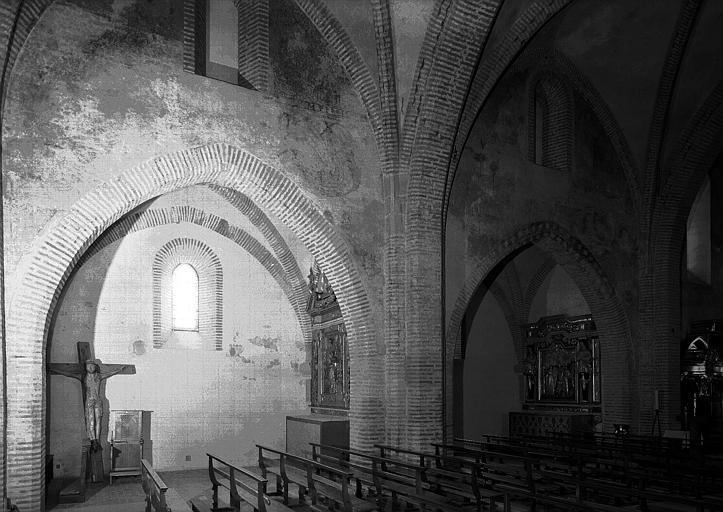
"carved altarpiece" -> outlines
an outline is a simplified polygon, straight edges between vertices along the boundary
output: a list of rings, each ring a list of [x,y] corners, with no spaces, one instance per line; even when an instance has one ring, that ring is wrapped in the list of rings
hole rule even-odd
[[[691,429],[693,433],[693,441],[697,444],[702,436],[706,442],[713,440],[720,443],[723,438],[723,358],[723,319],[693,322],[691,332],[681,343],[681,421],[683,430]]]
[[[593,430],[601,409],[601,383],[600,350],[596,327],[591,316],[568,317],[560,315],[541,318],[538,322],[523,326],[526,338],[525,349],[525,359],[522,365],[524,384],[523,410],[509,412],[509,432],[510,436],[523,435],[545,435],[551,432],[577,432]]]
[[[523,365],[525,381],[525,405],[530,406],[547,404],[553,406],[570,406],[569,411],[588,406],[599,406],[601,401],[601,390],[600,347],[595,325],[590,316],[569,317],[561,316],[541,318],[537,323],[525,325],[526,339],[526,357]]]
[[[350,387],[348,346],[347,335],[338,301],[324,274],[315,263],[309,273],[309,295],[307,310],[311,318],[312,330],[312,338],[310,350],[310,400],[312,411],[344,414],[349,409],[349,391]]]

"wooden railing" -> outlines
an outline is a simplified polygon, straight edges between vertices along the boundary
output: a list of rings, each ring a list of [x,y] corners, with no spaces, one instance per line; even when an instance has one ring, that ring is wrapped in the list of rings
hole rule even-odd
[[[257,512],[292,512],[287,507],[269,498],[267,494],[267,479],[259,476],[252,472],[245,469],[236,467],[211,454],[207,454],[209,463],[208,464],[209,477],[211,481],[213,490],[213,510],[217,510],[219,506],[218,488],[223,487],[228,489],[231,509],[235,511],[240,511],[242,502],[252,506]],[[253,483],[247,483],[242,480],[249,480]]]
[[[146,459],[141,459],[141,474],[142,484],[146,497],[146,512],[172,512],[166,501],[166,495],[168,488],[150,464]]]

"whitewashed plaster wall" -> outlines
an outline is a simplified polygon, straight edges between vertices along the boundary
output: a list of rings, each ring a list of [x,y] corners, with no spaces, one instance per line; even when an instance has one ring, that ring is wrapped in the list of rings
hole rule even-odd
[[[149,229],[132,234],[102,250],[81,267],[68,285],[59,307],[52,335],[49,361],[54,362],[75,361],[77,341],[88,341],[93,345],[96,356],[106,363],[130,363],[136,366],[137,375],[112,377],[105,388],[110,409],[144,409],[153,411],[152,430],[154,467],[161,470],[205,467],[205,452],[219,453],[241,464],[252,463],[256,442],[282,447],[284,443],[285,415],[306,411],[303,336],[290,303],[273,277],[250,255],[226,238],[196,225],[180,224]],[[152,349],[152,263],[155,253],[167,242],[180,236],[198,239],[213,249],[223,265],[223,351],[213,351],[171,342],[161,349]],[[84,426],[79,382],[53,375],[50,379],[50,439],[49,450],[69,475],[77,473],[79,466],[79,448]],[[231,343],[235,345],[233,357],[230,352]],[[158,203],[171,204],[167,198]]]

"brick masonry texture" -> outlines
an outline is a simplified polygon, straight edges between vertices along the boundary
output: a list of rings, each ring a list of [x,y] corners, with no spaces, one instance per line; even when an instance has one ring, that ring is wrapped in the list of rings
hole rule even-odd
[[[192,73],[205,50],[194,34],[203,17],[193,0],[185,0],[178,16],[184,27],[160,44],[155,26],[119,27],[110,2],[11,0],[0,2],[0,29],[4,243],[2,285],[13,294],[3,310],[6,390],[6,446],[0,457],[1,490],[25,511],[42,509],[47,385],[44,368],[48,330],[62,290],[74,269],[105,244],[134,231],[180,221],[221,233],[254,255],[283,288],[307,337],[310,328],[304,312],[305,279],[278,225],[288,227],[318,261],[339,298],[351,344],[351,447],[368,450],[381,439],[416,449],[460,430],[452,371],[466,353],[460,342],[460,325],[478,286],[508,258],[533,245],[546,254],[523,288],[514,268],[504,268],[489,288],[510,326],[518,357],[522,344],[521,322],[525,322],[541,285],[559,263],[578,287],[598,326],[603,358],[603,428],[629,422],[636,433],[650,433],[653,390],[662,390],[663,428],[674,427],[678,404],[678,343],[688,326],[681,325],[681,260],[687,216],[700,185],[723,148],[723,68],[700,47],[720,45],[720,35],[702,33],[701,12],[715,12],[714,3],[688,0],[653,6],[646,2],[615,4],[576,0],[531,0],[523,4],[490,0],[434,0],[411,84],[403,113],[397,83],[394,40],[404,27],[395,25],[392,0],[372,0],[371,17],[351,24],[335,18],[325,0],[293,0],[329,47],[321,58],[335,57],[347,76],[350,101],[361,102],[353,114],[336,109],[333,116],[321,116],[260,92],[232,90],[200,76],[179,76],[176,67]],[[241,69],[262,92],[268,78],[269,0],[237,0],[242,13]],[[260,234],[259,240],[224,219],[196,209],[132,210],[163,193],[203,183],[245,215]],[[198,266],[214,273],[212,249],[182,236],[158,262],[162,280],[179,252],[196,255]],[[128,94],[104,112],[94,104],[120,93],[122,70],[158,69],[146,80]],[[546,98],[545,158],[534,156],[536,91]],[[361,29],[373,33],[378,67],[374,74],[354,44]],[[68,13],[81,11],[96,25],[79,28]],[[683,79],[700,83],[696,97],[684,96]],[[131,139],[107,135],[130,125],[137,131]],[[336,155],[349,153],[355,176]],[[209,304],[217,299],[212,278],[207,283]],[[33,208],[25,219],[16,211],[26,204]],[[58,59],[70,59],[66,69],[58,72]],[[669,132],[673,122],[685,128],[680,134]],[[91,45],[82,31],[97,30]],[[682,69],[696,69],[695,76],[681,76]]]
[[[547,253],[573,277],[589,306],[600,331],[601,352],[605,368],[616,368],[620,374],[615,378],[603,379],[603,393],[605,400],[603,407],[603,422],[608,431],[614,423],[631,423],[635,420],[631,400],[631,389],[620,383],[633,383],[634,375],[630,366],[633,353],[633,343],[628,320],[611,284],[589,250],[580,242],[559,226],[552,223],[537,223],[501,237],[503,242],[491,250],[466,281],[467,286],[457,298],[448,327],[447,343],[454,347],[451,351],[452,355],[462,355],[460,344],[460,324],[467,309],[467,305],[478,284],[504,259],[521,248],[533,243],[545,249]],[[451,374],[452,360],[447,360],[448,370]],[[541,276],[550,270],[543,266]],[[532,281],[540,284],[539,277]],[[525,315],[522,323],[528,322]],[[537,292],[532,288],[528,293]]]
[[[180,206],[160,209],[151,209],[126,217],[103,234],[88,250],[80,260],[81,265],[89,258],[108,245],[133,232],[163,225],[186,223],[198,225],[209,229],[233,241],[259,261],[276,280],[294,308],[299,324],[306,339],[310,339],[310,323],[305,310],[308,294],[306,286],[292,288],[291,280],[282,264],[262,244],[241,228],[229,224],[227,220],[190,206]],[[296,264],[296,272],[301,274]],[[263,215],[257,207],[258,214]],[[282,245],[287,245],[281,240]],[[288,252],[288,246],[284,249]]]
[[[222,350],[223,342],[222,338],[223,334],[222,324],[223,318],[223,270],[218,256],[205,244],[197,240],[186,238],[178,238],[169,242],[158,251],[153,262],[153,348],[163,348],[171,334],[173,329],[172,294],[172,275],[175,268],[182,263],[190,264],[198,275],[198,331],[202,341],[207,345],[212,343],[215,350]]]
[[[226,145],[212,145],[157,158],[115,178],[81,199],[67,214],[55,219],[35,245],[34,256],[22,278],[20,287],[9,310],[8,339],[9,376],[25,375],[28,384],[16,387],[8,400],[9,416],[8,458],[13,461],[9,466],[8,490],[18,503],[37,503],[43,488],[45,394],[44,349],[48,325],[63,285],[82,255],[101,233],[126,213],[145,201],[160,194],[198,183],[209,183],[238,190],[283,221],[309,248],[327,275],[338,296],[349,337],[352,394],[350,416],[352,420],[351,443],[358,448],[369,448],[378,441],[381,430],[381,371],[375,333],[368,328],[374,323],[368,318],[370,309],[361,281],[349,260],[348,250],[325,219],[289,180],[248,153]]]
[[[445,365],[441,308],[442,294],[441,283],[442,198],[447,176],[438,169],[445,169],[449,160],[458,117],[480,52],[499,6],[498,2],[441,2],[430,23],[430,29],[420,52],[420,59],[433,63],[426,73],[424,97],[418,104],[412,96],[405,119],[401,154],[404,163],[409,151],[409,182],[406,207],[406,318],[406,417],[407,445],[419,448],[443,437],[444,424],[443,389]],[[430,35],[438,26],[440,31],[434,40]]]

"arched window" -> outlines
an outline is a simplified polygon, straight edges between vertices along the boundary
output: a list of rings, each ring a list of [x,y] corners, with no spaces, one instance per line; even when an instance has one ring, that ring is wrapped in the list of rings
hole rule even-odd
[[[153,347],[160,350],[169,340],[191,339],[208,349],[222,350],[223,282],[223,268],[217,255],[206,244],[191,238],[178,238],[171,240],[158,250],[153,263]],[[187,337],[180,331],[186,331]]]
[[[199,321],[199,279],[196,271],[190,264],[182,263],[175,268],[172,274],[172,324],[174,330],[194,331],[198,331]]]
[[[528,116],[528,147],[529,159],[536,164],[562,171],[570,171],[572,159],[574,108],[574,103],[572,93],[567,83],[556,76],[546,73],[534,80],[530,88],[530,96]]]

